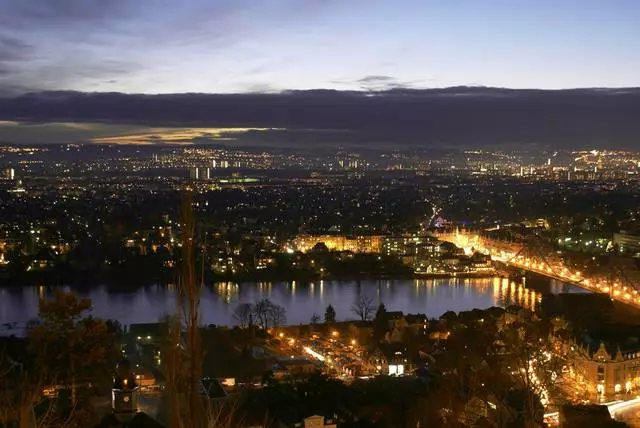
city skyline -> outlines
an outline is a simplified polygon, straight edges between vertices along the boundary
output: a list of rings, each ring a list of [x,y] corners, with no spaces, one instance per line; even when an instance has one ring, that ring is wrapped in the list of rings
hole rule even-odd
[[[0,0],[0,426],[24,427],[357,428],[401,427],[640,427],[640,100],[638,0],[51,0]]]

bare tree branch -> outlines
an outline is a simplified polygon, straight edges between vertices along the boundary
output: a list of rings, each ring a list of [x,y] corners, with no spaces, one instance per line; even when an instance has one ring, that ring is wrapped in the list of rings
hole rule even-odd
[[[374,312],[375,308],[373,300],[370,296],[364,295],[360,295],[351,307],[352,312],[354,313],[363,321],[369,320],[372,316]]]

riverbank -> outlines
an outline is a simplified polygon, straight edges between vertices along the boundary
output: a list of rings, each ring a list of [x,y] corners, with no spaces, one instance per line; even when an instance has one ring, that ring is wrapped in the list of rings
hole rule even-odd
[[[123,275],[110,272],[91,272],[85,271],[67,272],[63,275],[55,271],[37,271],[16,275],[6,275],[0,276],[0,287],[60,286],[71,286],[75,288],[81,288],[97,284],[103,284],[115,288],[129,288],[139,286],[176,284],[177,272],[158,272],[146,275]],[[298,282],[305,283],[317,281],[365,281],[422,279],[489,278],[499,277],[504,278],[509,277],[508,273],[498,271],[486,272],[445,272],[435,273],[403,272],[389,273],[368,272],[332,274],[318,274],[306,271],[283,274],[265,273],[251,273],[218,275],[211,273],[205,274],[205,283],[230,282],[238,283],[255,282]]]
[[[445,279],[454,278],[479,278],[477,279],[486,278],[505,278],[509,277],[507,274],[495,271],[491,272],[462,272],[428,273],[414,273],[413,278],[418,279],[436,279],[441,278]]]
[[[471,279],[494,278],[509,278],[508,274],[496,272],[445,272],[441,273],[414,273],[406,275],[391,275],[369,274],[347,275],[289,275],[285,276],[265,275],[207,275],[205,279],[206,284],[225,282],[241,283],[250,282],[292,282],[307,283],[321,281],[372,281],[395,280],[428,279],[444,279],[467,278]],[[1,278],[0,287],[29,287],[45,285],[50,286],[68,286],[76,288],[90,287],[94,284],[102,284],[115,288],[129,288],[139,286],[162,285],[176,284],[175,275],[160,275],[143,278],[127,277],[115,278],[111,276],[85,274],[83,275],[62,277],[57,275],[22,275],[16,278]]]

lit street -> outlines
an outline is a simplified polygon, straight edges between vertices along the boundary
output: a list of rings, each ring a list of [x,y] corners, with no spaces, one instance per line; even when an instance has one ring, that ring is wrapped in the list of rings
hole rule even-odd
[[[296,355],[317,361],[322,364],[326,372],[343,379],[347,379],[356,376],[364,376],[371,375],[376,373],[376,368],[367,363],[366,359],[363,359],[364,351],[357,343],[354,339],[341,340],[340,334],[336,331],[333,331],[330,337],[326,338],[316,335],[306,338],[289,338],[281,334],[280,338],[282,342],[282,350],[289,354],[295,353]]]
[[[640,398],[635,398],[635,399],[613,404],[608,407],[613,417],[617,420],[623,421],[633,427],[640,427]]]

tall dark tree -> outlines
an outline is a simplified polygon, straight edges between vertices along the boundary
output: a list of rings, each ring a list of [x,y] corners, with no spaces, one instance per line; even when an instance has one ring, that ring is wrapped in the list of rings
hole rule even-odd
[[[388,314],[384,303],[380,303],[376,311],[373,324],[373,330],[374,340],[379,341],[383,339],[388,330]]]
[[[331,304],[329,304],[326,309],[324,317],[324,322],[327,324],[331,324],[335,323],[336,319],[336,312],[334,308],[333,308]]]
[[[92,380],[97,376],[108,375],[113,367],[114,359],[117,354],[115,338],[106,322],[87,315],[91,308],[91,301],[87,299],[79,299],[76,293],[58,292],[52,300],[41,299],[39,312],[40,324],[30,332],[29,337],[32,348],[46,348],[46,354],[37,353],[43,359],[42,363],[55,366],[60,377],[72,386],[72,402],[76,399],[76,385],[80,382]]]
[[[194,204],[192,191],[188,189],[183,195],[181,210],[181,220],[183,244],[182,249],[182,259],[178,290],[182,306],[180,310],[186,327],[185,392],[186,410],[184,422],[186,427],[195,428],[203,418],[203,410],[199,394],[199,390],[201,379],[203,357],[199,325],[200,321],[200,301],[202,290],[202,274],[199,275],[196,265],[196,222],[193,208]]]
[[[35,359],[35,367],[47,368],[47,375],[44,379],[45,384],[69,385],[71,394],[68,416],[78,424],[83,424],[81,420],[91,410],[87,399],[79,404],[78,393],[81,385],[98,384],[110,377],[118,354],[117,337],[113,323],[109,324],[103,320],[91,317],[88,313],[91,309],[91,300],[81,299],[74,293],[59,291],[53,299],[44,299],[40,300],[39,319],[40,323],[29,332],[29,339],[31,352]]]
[[[179,296],[176,316],[168,318],[166,335],[169,345],[163,352],[167,406],[169,414],[170,426],[182,428],[197,428],[205,419],[205,404],[202,400],[200,389],[203,357],[202,344],[200,333],[200,300],[202,288],[202,273],[197,269],[196,258],[196,224],[193,209],[193,198],[191,188],[183,192],[180,216],[182,241],[178,287]]]

